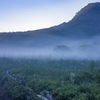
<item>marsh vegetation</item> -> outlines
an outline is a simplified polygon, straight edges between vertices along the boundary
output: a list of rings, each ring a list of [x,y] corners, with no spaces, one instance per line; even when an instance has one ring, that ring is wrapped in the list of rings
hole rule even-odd
[[[41,95],[48,98],[48,99],[49,100],[100,100],[100,61],[98,60],[92,61],[94,60],[90,60],[66,59],[58,59],[60,60],[50,59],[18,59],[6,58],[2,57],[4,58],[0,58],[0,81],[3,86],[4,86],[5,90],[5,94],[12,100],[39,100],[44,99],[40,97],[39,99],[39,95]],[[49,95],[49,97],[47,97],[47,92]],[[53,98],[49,98],[50,96]]]

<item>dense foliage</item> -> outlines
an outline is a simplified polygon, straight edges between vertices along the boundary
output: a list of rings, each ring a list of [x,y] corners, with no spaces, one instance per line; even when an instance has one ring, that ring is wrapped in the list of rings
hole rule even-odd
[[[16,59],[4,58],[0,58],[0,81],[3,86],[4,86],[6,91],[5,94],[13,100],[42,100],[36,96],[37,94],[44,93],[44,95],[46,91],[49,91],[53,98],[57,100],[100,100],[100,62],[99,60],[95,61],[89,60],[62,60],[64,59],[56,60],[52,60],[48,59],[44,60],[36,59]]]

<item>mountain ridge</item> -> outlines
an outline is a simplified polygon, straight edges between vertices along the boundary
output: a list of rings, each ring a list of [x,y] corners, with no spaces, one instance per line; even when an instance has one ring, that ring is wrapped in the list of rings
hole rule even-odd
[[[100,36],[100,3],[98,2],[96,3],[91,3],[86,6],[79,11],[70,21],[66,23],[67,22],[64,22],[59,25],[48,28],[41,29],[32,31],[20,32],[6,32],[9,33],[25,34],[29,35],[27,34],[32,34],[36,35],[37,33],[37,35],[42,34],[57,35],[66,36],[74,36],[78,35],[81,36],[81,35],[83,36],[90,35],[88,36],[97,35],[99,34]]]

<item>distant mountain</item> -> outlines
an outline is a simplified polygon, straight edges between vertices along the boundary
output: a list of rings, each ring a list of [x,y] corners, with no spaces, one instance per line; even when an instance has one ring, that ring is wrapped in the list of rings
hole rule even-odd
[[[100,50],[100,41],[99,43],[100,37],[100,3],[96,2],[98,3],[91,3],[86,6],[79,11],[73,18],[72,20],[67,23],[65,22],[59,25],[44,29],[37,30],[33,31],[19,32],[15,32],[1,33],[0,36],[0,55],[2,54],[4,55],[9,54],[7,55],[13,54],[20,55],[25,55],[23,54],[29,55],[40,54],[41,56],[41,52],[44,55],[49,53],[50,54],[55,54],[55,52],[59,52],[56,54],[60,54],[61,52],[66,52],[66,53],[70,58],[70,53],[72,57],[73,56],[82,55],[85,57],[89,56],[94,55],[94,57],[98,56],[100,59],[100,57],[98,54]],[[66,57],[65,53],[62,54]],[[56,51],[55,49],[56,47]],[[90,51],[91,49],[91,53]],[[10,51],[10,54],[9,53]]]
[[[100,3],[91,3],[89,4],[80,10],[72,20],[67,23],[64,23],[58,26],[59,27],[61,31],[67,35],[74,36],[78,36],[76,37],[81,36],[89,36],[100,35]]]
[[[54,26],[49,28],[32,31],[22,32],[15,32],[13,33],[17,33],[17,37],[19,33],[22,34],[27,35],[31,35],[29,34],[34,35],[47,34],[52,35],[71,36],[79,36],[77,35],[82,36],[80,35],[89,36],[96,35],[100,34],[100,3],[99,2],[95,3],[91,3],[86,6],[79,11],[73,18],[72,20],[67,23],[65,22],[57,26]]]

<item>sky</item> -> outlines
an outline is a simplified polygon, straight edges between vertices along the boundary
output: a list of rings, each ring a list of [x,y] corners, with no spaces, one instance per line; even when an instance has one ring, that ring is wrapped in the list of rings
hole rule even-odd
[[[100,0],[0,0],[0,32],[9,32],[22,31],[35,30],[39,29],[46,28],[57,25],[61,24],[61,23],[70,21],[76,14],[81,9],[89,3],[96,2],[100,2]]]

